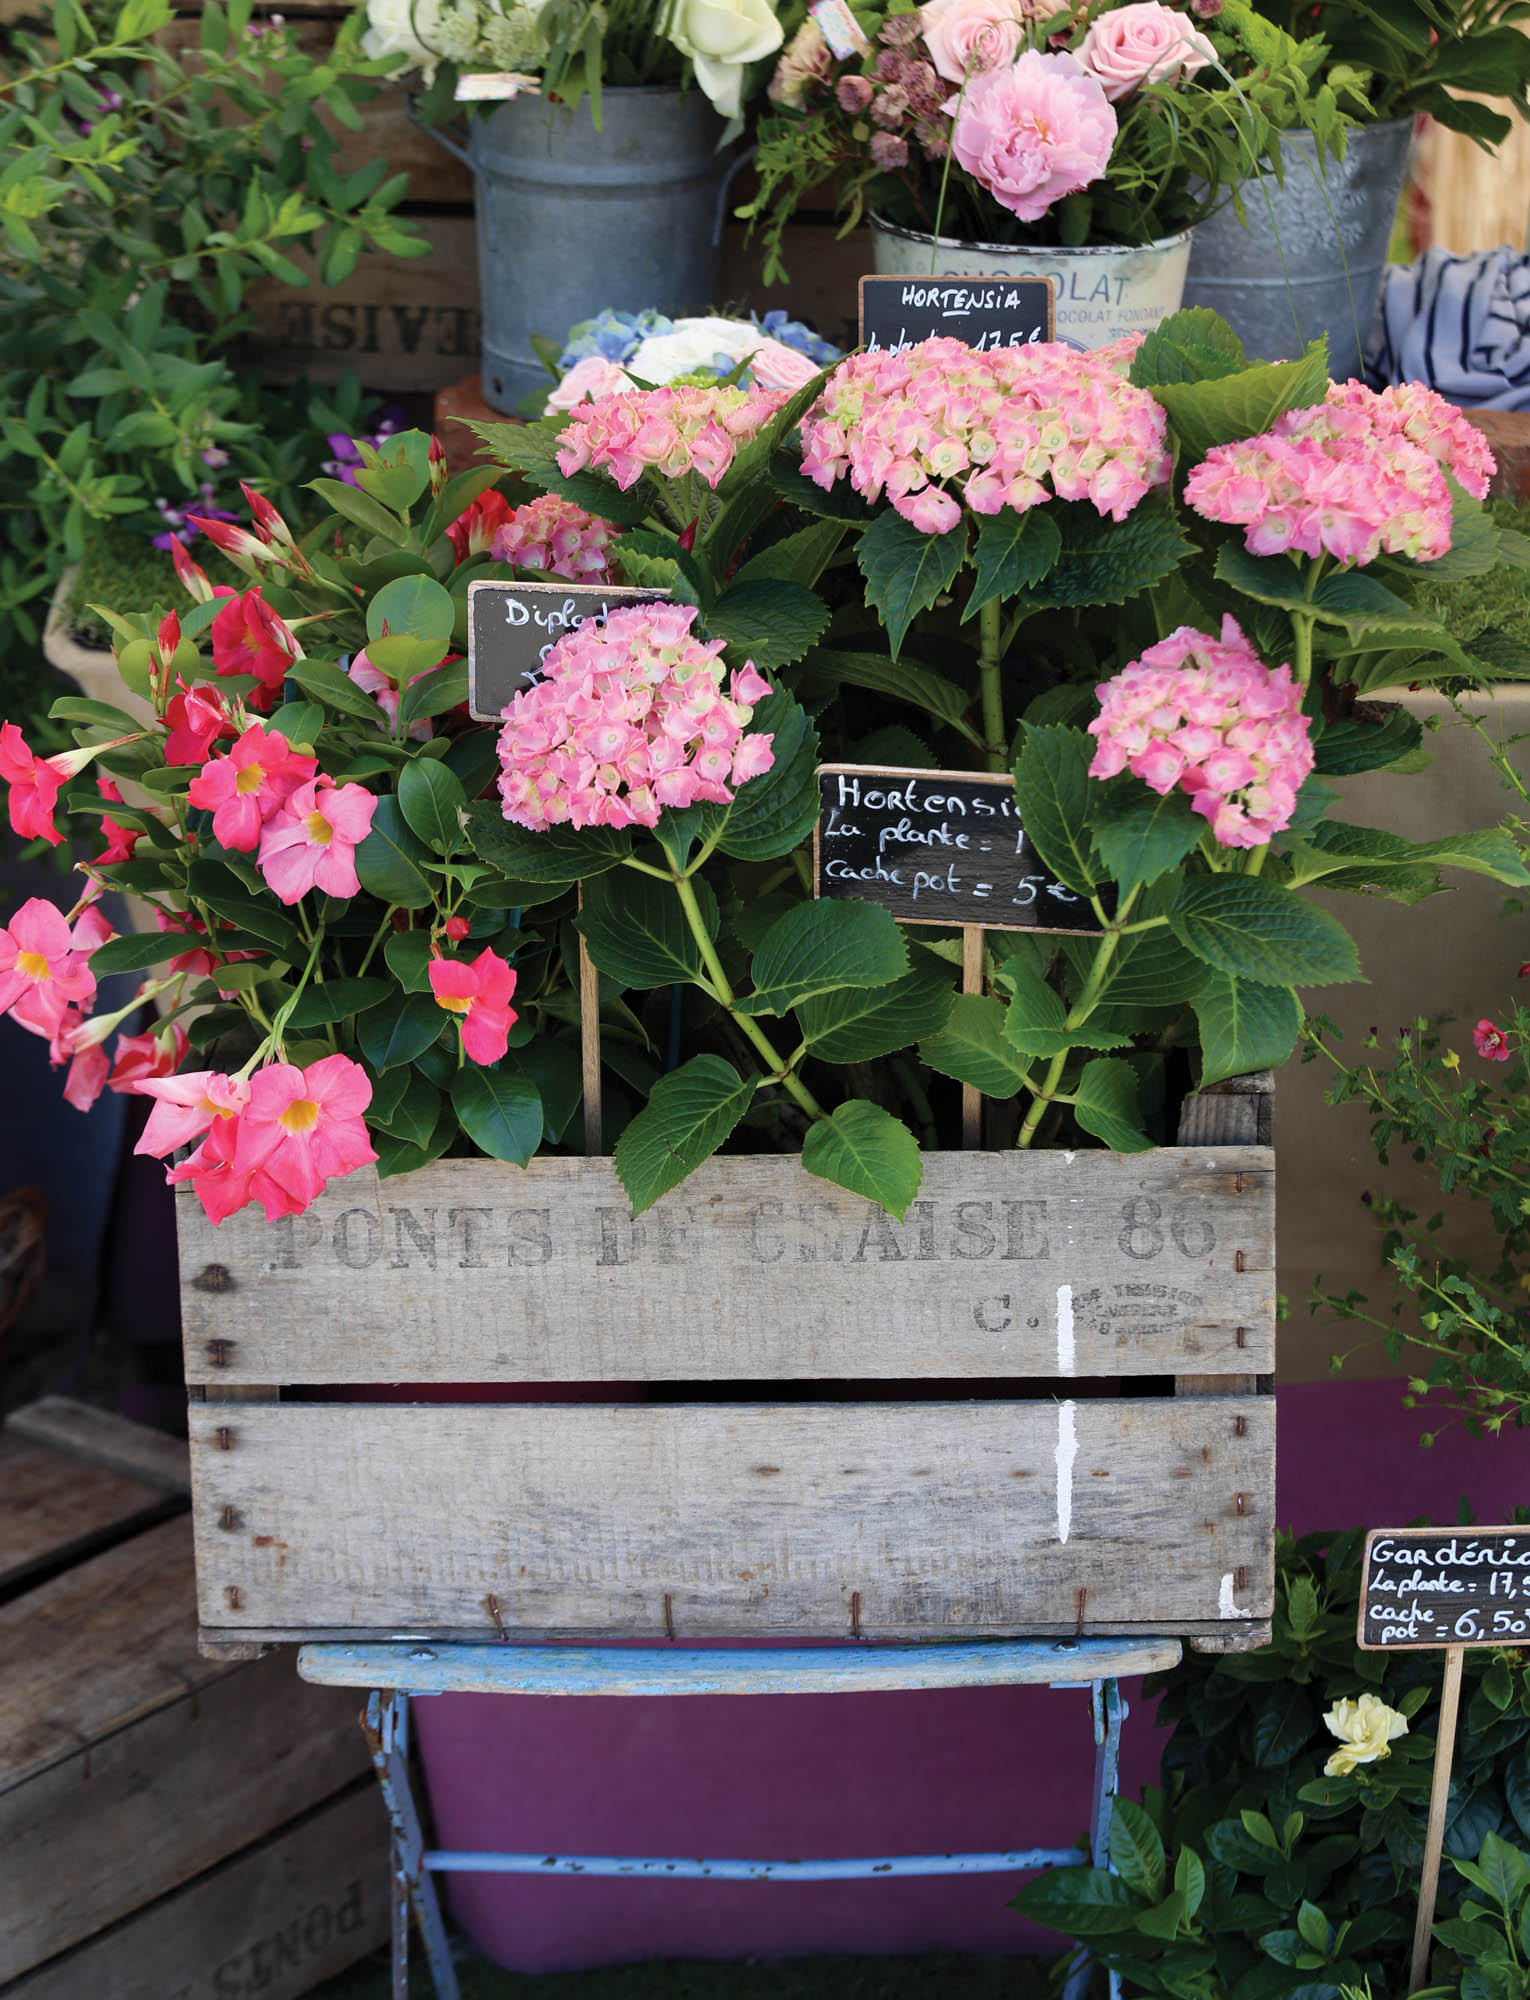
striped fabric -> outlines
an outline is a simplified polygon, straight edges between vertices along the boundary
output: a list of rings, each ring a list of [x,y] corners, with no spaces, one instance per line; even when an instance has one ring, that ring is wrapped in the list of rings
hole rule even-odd
[[[1530,408],[1530,257],[1505,247],[1464,256],[1432,248],[1408,267],[1388,266],[1365,356],[1366,377],[1381,386],[1408,381],[1423,381],[1460,406],[1508,409]]]

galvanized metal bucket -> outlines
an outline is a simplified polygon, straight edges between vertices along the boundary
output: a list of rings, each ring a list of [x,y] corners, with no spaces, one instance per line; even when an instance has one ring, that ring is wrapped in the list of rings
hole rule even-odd
[[[718,151],[725,124],[699,90],[630,86],[602,90],[602,129],[595,129],[588,97],[574,109],[532,95],[509,100],[471,123],[465,150],[440,132],[434,135],[474,172],[482,321],[482,393],[491,406],[508,412],[551,379],[530,344],[533,333],[561,340],[570,325],[607,307],[634,312],[650,307],[675,315],[711,305],[717,280],[720,213],[733,156]]]
[[[874,215],[870,219],[876,272],[890,274],[963,275],[1052,277],[1055,287],[1057,339],[1083,351],[1101,348],[1127,333],[1149,331],[1180,305],[1190,254],[1192,232],[1187,231],[1144,246],[1086,246],[1074,249],[969,243],[905,229]]]
[[[1252,357],[1279,359],[1296,357],[1311,338],[1328,334],[1330,374],[1341,381],[1359,373],[1361,350],[1372,321],[1407,163],[1413,120],[1404,117],[1361,129],[1350,135],[1344,159],[1319,162],[1310,134],[1282,134],[1285,169],[1283,186],[1268,176],[1240,187],[1247,220],[1242,224],[1230,202],[1197,229],[1185,292],[1185,304],[1212,307],[1232,325]]]

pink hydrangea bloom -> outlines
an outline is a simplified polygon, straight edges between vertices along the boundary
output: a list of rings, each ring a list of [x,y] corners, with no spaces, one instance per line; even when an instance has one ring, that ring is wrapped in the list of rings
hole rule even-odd
[[[509,1005],[517,984],[517,975],[504,958],[485,947],[473,961],[436,958],[429,961],[428,972],[432,992],[438,1006],[458,1017],[463,1052],[470,1061],[488,1065],[499,1062],[507,1051],[509,1030],[518,1016]]]
[[[951,143],[956,161],[1001,205],[1026,222],[1038,221],[1062,197],[1082,190],[1105,174],[1117,132],[1117,119],[1100,82],[1069,53],[1044,54],[1029,49],[1008,67],[990,69],[971,77],[956,113]]]
[[[1446,470],[1477,499],[1484,495],[1495,464],[1479,432],[1432,391],[1415,384],[1377,393],[1354,381],[1332,385],[1324,404],[1284,413],[1266,434],[1215,447],[1191,474],[1185,488],[1187,502],[1206,518],[1246,527],[1246,547],[1258,556],[1296,551],[1314,558],[1324,553],[1361,567],[1383,552],[1424,562],[1440,558],[1451,546],[1452,506]]]
[[[1399,437],[1425,450],[1475,499],[1485,499],[1497,464],[1482,432],[1459,409],[1422,383],[1404,383],[1375,392],[1358,380],[1331,384],[1325,401],[1330,413],[1342,411],[1359,415],[1364,425],[1363,435],[1380,438]],[[1275,426],[1278,433],[1285,418]]]
[[[560,434],[557,463],[565,478],[586,468],[607,470],[623,491],[634,484],[648,468],[674,479],[694,470],[714,489],[732,464],[739,445],[755,436],[788,400],[787,391],[684,385],[618,392],[577,408]]]
[[[756,704],[770,689],[750,662],[733,675],[727,694],[723,692],[722,642],[703,643],[691,636],[696,607],[659,604],[622,607],[602,622],[586,621],[551,648],[541,680],[511,698],[499,744],[504,817],[535,830],[562,821],[577,826],[656,825],[662,809],[700,802],[730,803],[734,788],[770,768],[773,759],[769,734],[745,735]]]
[[[979,353],[954,339],[937,338],[898,352],[879,351],[850,357],[833,372],[824,395],[802,425],[803,471],[825,490],[847,474],[854,490],[873,503],[886,491],[895,510],[926,533],[941,533],[955,525],[961,503],[979,514],[995,514],[1007,506],[1022,512],[1053,497],[1089,500],[1099,512],[1119,521],[1171,474],[1163,411],[1152,397],[1124,379],[1136,339],[1084,354],[1057,343]]]
[[[377,801],[361,784],[337,784],[322,774],[294,790],[261,832],[258,866],[266,882],[284,904],[294,904],[312,887],[342,898],[356,895],[359,889],[354,857],[355,847],[368,836]]]
[[[1267,670],[1232,617],[1226,616],[1220,640],[1185,625],[1096,689],[1102,712],[1088,727],[1099,741],[1088,775],[1105,779],[1127,770],[1164,796],[1177,786],[1190,794],[1193,808],[1209,820],[1214,837],[1222,846],[1248,848],[1264,845],[1292,821],[1298,790],[1314,764],[1309,725],[1288,666]]]
[[[251,853],[258,847],[263,826],[279,811],[294,790],[317,774],[316,758],[292,751],[280,730],[267,730],[259,723],[251,723],[224,757],[210,760],[190,785],[188,796],[191,806],[213,812],[213,835],[224,848]]]
[[[1110,9],[1094,18],[1077,50],[1078,63],[1098,78],[1108,99],[1115,103],[1150,82],[1177,82],[1217,60],[1215,48],[1186,15],[1155,0],[1129,0],[1129,4]]]
[[[610,581],[609,551],[620,532],[618,527],[556,494],[544,494],[512,511],[495,534],[492,549],[493,559],[570,580],[604,582]]]

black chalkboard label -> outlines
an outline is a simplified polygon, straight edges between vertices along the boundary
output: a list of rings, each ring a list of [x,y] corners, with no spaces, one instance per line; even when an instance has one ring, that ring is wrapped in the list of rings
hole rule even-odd
[[[881,904],[900,921],[935,925],[1100,933],[1100,926],[1089,901],[1057,882],[1039,859],[1017,816],[1012,779],[1006,774],[982,774],[832,764],[820,766],[820,814],[815,833],[815,895],[831,899],[857,898]]]
[[[1055,331],[1055,281],[1049,277],[884,276],[863,276],[860,281],[860,342],[866,349],[896,352],[936,336],[953,337],[976,349],[1016,348],[1053,340]]]
[[[530,685],[539,675],[546,655],[557,641],[589,618],[602,618],[619,606],[665,601],[662,592],[622,586],[596,586],[568,583],[506,583],[482,579],[468,586],[468,625],[469,713],[480,721],[498,721],[513,694]]]
[[[1365,1544],[1358,1643],[1365,1650],[1410,1650],[1472,1645],[1530,1646],[1530,1528],[1492,1527],[1485,1528],[1373,1530]]]

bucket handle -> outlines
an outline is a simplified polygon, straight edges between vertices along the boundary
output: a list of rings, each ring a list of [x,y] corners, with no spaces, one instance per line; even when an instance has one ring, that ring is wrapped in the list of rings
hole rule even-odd
[[[711,244],[714,249],[721,245],[729,194],[734,178],[754,157],[757,150],[756,146],[749,146],[738,153],[729,164],[718,193]]]
[[[476,176],[475,164],[466,148],[469,136],[466,125],[454,129],[460,132],[460,140],[452,135],[454,128],[427,124],[419,117],[416,100],[410,98],[407,103],[407,115],[413,125]]]

